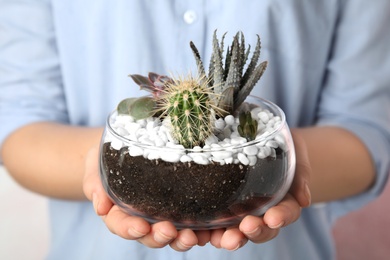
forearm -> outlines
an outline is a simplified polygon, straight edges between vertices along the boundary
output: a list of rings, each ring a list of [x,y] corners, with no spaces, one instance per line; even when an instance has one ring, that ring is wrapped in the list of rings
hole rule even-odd
[[[375,177],[375,171],[373,163],[369,153],[361,141],[354,135],[350,132],[340,128],[334,127],[311,127],[309,128],[292,129],[293,131],[299,133],[305,141],[308,149],[309,158],[313,173],[311,177],[310,186],[313,202],[321,202],[339,199],[358,194],[368,189],[373,184]]]
[[[43,122],[25,126],[11,134],[5,141],[1,151],[5,166],[15,180],[25,187],[33,191],[47,196],[65,199],[85,199],[82,189],[82,181],[84,173],[84,162],[86,154],[92,146],[99,144],[103,128],[97,128],[75,127],[51,123]]]

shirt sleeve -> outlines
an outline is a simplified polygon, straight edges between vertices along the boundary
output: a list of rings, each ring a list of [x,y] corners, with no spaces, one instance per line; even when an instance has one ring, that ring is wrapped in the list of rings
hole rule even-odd
[[[330,56],[322,94],[320,100],[318,111],[318,125],[335,125],[345,128],[361,139],[369,151],[376,168],[376,180],[373,186],[366,192],[348,199],[329,203],[331,210],[331,215],[334,219],[350,211],[355,210],[379,195],[385,184],[389,173],[390,157],[390,29],[390,1],[380,0],[374,2],[350,0],[351,1],[342,1],[338,23],[333,41],[333,48]]]
[[[29,123],[41,121],[49,121],[68,122],[66,105],[61,79],[61,71],[56,48],[55,33],[49,2],[40,0],[27,1],[1,0],[0,5],[0,127],[0,146],[8,135],[17,129]]]

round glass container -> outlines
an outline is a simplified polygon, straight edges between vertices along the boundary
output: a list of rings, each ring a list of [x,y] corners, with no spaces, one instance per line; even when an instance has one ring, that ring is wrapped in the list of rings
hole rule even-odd
[[[102,183],[109,197],[128,214],[142,217],[151,223],[164,220],[171,221],[178,229],[189,228],[193,230],[223,228],[236,225],[247,215],[262,215],[268,209],[281,201],[286,194],[293,180],[295,169],[295,152],[291,135],[283,111],[273,103],[250,95],[244,104],[251,109],[252,116],[258,123],[256,140],[249,141],[239,136],[236,130],[239,120],[233,117],[217,120],[215,134],[206,140],[204,146],[187,149],[176,143],[168,133],[168,127],[157,118],[135,121],[129,116],[119,116],[115,110],[108,117],[101,144],[100,155],[100,167]]]

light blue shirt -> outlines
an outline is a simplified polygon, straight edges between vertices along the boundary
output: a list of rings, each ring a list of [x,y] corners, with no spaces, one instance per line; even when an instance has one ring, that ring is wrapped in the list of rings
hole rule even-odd
[[[360,138],[369,149],[377,169],[377,180],[368,192],[343,200],[314,206],[303,210],[301,218],[295,223],[282,229],[278,237],[264,244],[248,243],[245,247],[234,252],[216,249],[211,246],[197,247],[185,253],[178,253],[168,247],[161,249],[150,249],[136,242],[124,240],[110,233],[93,211],[91,203],[51,200],[52,242],[48,259],[197,259],[324,259],[328,260],[335,257],[330,227],[336,218],[367,203],[381,192],[389,172],[390,156],[390,0],[349,0],[341,1],[268,0],[256,1],[242,0],[178,1],[72,0],[26,0],[22,1],[0,0],[0,143],[14,130],[29,123],[45,120],[51,120],[74,125],[103,126],[107,115],[125,97],[143,94],[127,75],[132,74],[146,74],[151,71],[163,74],[184,74],[195,69],[195,62],[189,47],[190,40],[194,41],[203,57],[210,57],[212,34],[217,28],[219,37],[227,31],[226,44],[230,43],[233,36],[238,30],[244,32],[247,44],[256,45],[256,33],[262,37],[262,60],[268,60],[269,66],[253,93],[277,103],[285,112],[290,126],[334,125],[346,128]]]

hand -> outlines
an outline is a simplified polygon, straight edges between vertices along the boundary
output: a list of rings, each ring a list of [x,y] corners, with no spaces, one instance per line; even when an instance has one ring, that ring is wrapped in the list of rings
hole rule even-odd
[[[150,224],[142,218],[126,214],[108,198],[104,190],[98,174],[98,148],[91,149],[86,159],[86,168],[83,188],[87,198],[92,201],[97,215],[101,216],[107,226],[111,232],[125,239],[136,240],[145,245],[152,248],[160,248],[169,244],[172,248],[178,251],[186,251],[197,245],[202,246],[210,242],[213,246],[230,250],[235,250],[245,245],[249,240],[255,243],[262,243],[275,238],[281,228],[290,224],[297,220],[300,215],[301,207],[306,207],[310,205],[310,192],[308,186],[311,170],[304,141],[298,134],[294,134],[294,141],[297,158],[297,165],[295,177],[289,192],[281,202],[267,211],[262,217],[248,216],[244,218],[238,227],[233,227],[225,229],[194,231],[189,229],[177,230],[172,223],[166,221]]]

